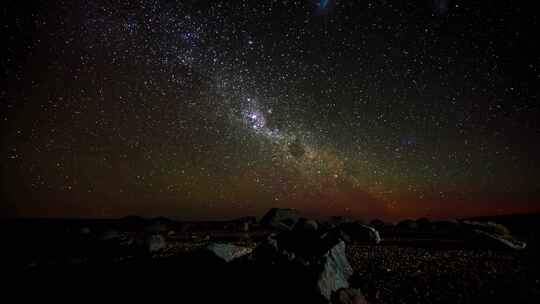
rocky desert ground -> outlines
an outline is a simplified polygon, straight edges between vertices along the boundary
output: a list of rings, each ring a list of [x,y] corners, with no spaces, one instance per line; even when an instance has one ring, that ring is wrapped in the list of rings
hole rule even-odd
[[[135,217],[113,220],[10,220],[2,223],[6,243],[2,255],[4,273],[9,273],[13,287],[33,288],[47,286],[47,294],[63,293],[67,290],[88,294],[112,293],[128,296],[148,293],[157,296],[182,294],[185,303],[212,303],[216,302],[259,303],[536,303],[540,297],[540,275],[537,254],[537,217],[499,218],[500,224],[489,218],[449,221],[436,221],[424,219],[402,221],[396,224],[375,220],[368,222],[338,217],[314,220],[301,218],[297,211],[289,209],[272,209],[259,220],[253,217],[221,222],[179,222],[164,218],[146,219]]]

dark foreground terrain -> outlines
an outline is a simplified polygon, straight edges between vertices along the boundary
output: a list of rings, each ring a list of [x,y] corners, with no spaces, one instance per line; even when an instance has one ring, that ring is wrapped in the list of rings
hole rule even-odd
[[[357,274],[353,280],[352,284],[361,287],[370,303],[507,303],[511,302],[522,303],[531,303],[540,299],[540,275],[537,267],[530,264],[524,256],[514,253],[489,250],[458,249],[442,250],[423,248],[393,246],[375,246],[353,245],[348,247],[348,256]]]
[[[283,232],[251,222],[249,228],[241,222],[199,223],[179,223],[162,219],[150,222],[137,219],[114,221],[69,221],[17,220],[3,223],[4,243],[1,262],[3,271],[8,280],[3,286],[21,297],[38,295],[43,298],[82,297],[118,296],[124,300],[150,296],[154,299],[171,297],[182,303],[329,303],[319,296],[313,295],[311,283],[316,275],[305,267],[296,262],[306,255],[299,249],[295,257],[285,260],[260,249],[267,242],[270,234],[285,235],[291,232]],[[445,237],[415,227],[381,226],[382,242],[373,242],[368,239],[347,240],[345,255],[354,272],[348,280],[351,288],[359,289],[364,297],[356,302],[334,302],[339,303],[536,303],[540,300],[540,275],[535,235],[532,230],[520,237],[528,241],[527,249],[519,250],[487,246],[450,233]],[[218,258],[206,248],[213,243],[224,243],[238,245],[249,253],[228,262]],[[309,248],[311,243],[302,243],[314,234],[302,233],[293,234],[293,243],[298,243],[299,248]]]

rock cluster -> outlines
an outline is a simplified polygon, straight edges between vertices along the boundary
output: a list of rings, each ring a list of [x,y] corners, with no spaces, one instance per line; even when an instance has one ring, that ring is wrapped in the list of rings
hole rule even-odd
[[[271,209],[261,221],[262,224],[283,230],[282,232],[271,235],[251,253],[250,260],[259,265],[274,265],[274,269],[286,269],[288,273],[281,273],[293,281],[300,282],[299,290],[312,291],[310,299],[323,303],[331,301],[337,303],[367,303],[359,290],[349,289],[349,280],[353,274],[353,270],[346,256],[346,245],[351,242],[379,243],[381,239],[377,230],[361,223],[343,218],[334,217],[319,222],[299,217],[297,211],[290,209]]]

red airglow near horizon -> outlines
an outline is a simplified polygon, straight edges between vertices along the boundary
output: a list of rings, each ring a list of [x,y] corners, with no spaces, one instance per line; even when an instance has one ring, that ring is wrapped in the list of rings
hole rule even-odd
[[[156,217],[161,216],[177,220],[201,221],[226,220],[248,216],[262,217],[271,208],[291,208],[299,210],[301,215],[308,218],[322,218],[332,216],[342,216],[369,221],[375,219],[381,219],[385,221],[397,222],[406,219],[416,219],[424,217],[435,220],[455,219],[482,216],[493,216],[536,213],[540,213],[540,208],[531,201],[516,201],[511,203],[506,201],[495,201],[491,200],[480,202],[452,202],[436,203],[425,201],[410,202],[406,204],[381,206],[377,209],[359,204],[352,208],[339,204],[318,208],[311,207],[304,205],[295,207],[283,203],[270,205],[266,207],[251,206],[244,209],[232,208],[225,206],[214,206],[210,209],[193,212],[186,211],[182,212],[176,211],[169,204],[156,205],[150,210],[144,210],[148,207],[142,203],[137,209],[132,205],[123,210],[118,208],[108,208],[104,206],[98,209],[91,207],[87,209],[73,208],[67,207],[74,204],[47,204],[40,208],[34,208],[30,210],[20,210],[20,214],[14,213],[7,217],[20,218],[121,218],[127,216]]]

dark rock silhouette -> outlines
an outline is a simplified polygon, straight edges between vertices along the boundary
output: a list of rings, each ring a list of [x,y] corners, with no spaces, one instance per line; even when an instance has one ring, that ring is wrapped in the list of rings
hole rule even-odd
[[[378,219],[375,219],[371,221],[369,225],[375,228],[376,229],[381,229],[385,227],[387,225],[382,220]]]
[[[484,245],[490,247],[499,247],[517,250],[522,250],[526,248],[527,244],[514,238],[508,229],[502,225],[492,222],[461,221],[462,223],[469,232],[466,240],[473,244],[480,245]]]
[[[261,224],[269,227],[278,229],[283,230],[291,230],[298,221],[300,217],[298,211],[294,209],[282,208],[272,208],[263,217],[260,222]]]
[[[448,239],[463,239],[463,228],[461,224],[457,221],[453,220],[445,220],[443,221],[436,221],[432,222],[432,226],[433,232],[436,237]]]
[[[360,222],[353,222],[351,223],[346,223],[339,226],[334,229],[339,229],[342,233],[339,234],[341,235],[345,234],[347,238],[347,242],[369,242],[377,244],[382,240],[379,233],[375,228],[365,225]]]
[[[347,217],[341,216],[333,216],[329,217],[318,219],[318,223],[321,228],[327,230],[332,229],[342,224],[353,222],[353,220]]]
[[[341,288],[347,288],[349,285],[348,281],[353,273],[353,270],[347,259],[345,251],[345,242],[339,242],[326,253],[323,257],[323,269],[318,273],[317,288],[318,292],[326,299],[329,300],[332,294]]]
[[[304,234],[297,231],[288,231],[272,236],[255,250],[252,257],[257,265],[276,265],[288,269],[287,276],[296,277],[297,287],[299,281],[306,294],[315,301],[323,303],[329,301],[332,294],[340,288],[347,288],[349,285],[348,281],[353,272],[346,256],[346,246],[343,241],[326,234],[320,236],[315,233]],[[295,269],[292,273],[289,269]],[[285,290],[275,292],[281,293]]]
[[[418,224],[413,220],[408,219],[402,221],[397,224],[397,228],[405,230],[413,231],[418,230]]]
[[[427,218],[423,217],[416,220],[416,224],[419,230],[423,232],[431,232],[432,230],[432,224],[430,220]]]
[[[294,227],[294,230],[300,231],[311,232],[316,232],[318,229],[318,225],[317,221],[313,220],[305,219],[306,218],[301,218],[296,224]]]

